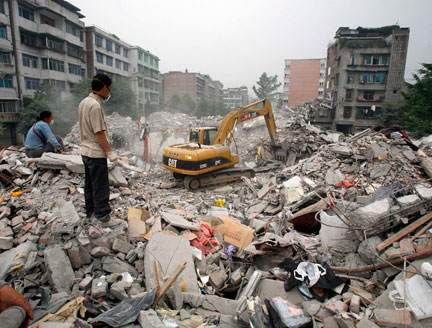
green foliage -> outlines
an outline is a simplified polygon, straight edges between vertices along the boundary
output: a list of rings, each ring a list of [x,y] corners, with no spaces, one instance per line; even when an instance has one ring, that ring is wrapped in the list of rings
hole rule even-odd
[[[198,103],[196,108],[195,115],[199,117],[218,115],[224,115],[228,112],[223,103],[212,103],[204,99],[201,99]]]
[[[4,123],[0,123],[0,136],[1,136],[6,132],[7,128],[5,124]]]
[[[381,120],[386,125],[398,124],[403,126],[415,137],[421,137],[427,135],[432,134],[432,64],[422,64],[423,68],[418,70],[418,74],[414,74],[413,76],[416,82],[412,84],[407,83],[408,91],[402,95],[404,95],[404,99],[400,102],[396,104],[385,104]]]
[[[271,101],[276,100],[280,93],[275,91],[281,86],[281,83],[277,82],[277,75],[271,76],[267,76],[267,73],[262,73],[262,74],[257,82],[258,88],[254,85],[252,88],[258,98],[261,99],[267,98]]]
[[[34,96],[31,100],[27,99],[24,100],[24,105],[23,109],[20,113],[20,124],[18,130],[21,134],[26,134],[30,128],[36,121],[36,119],[42,111],[46,110],[50,111],[54,114],[61,105],[59,99],[56,95],[55,91],[47,81],[44,81],[41,85],[39,90],[36,91]]]
[[[400,29],[400,26],[398,25],[388,25],[390,26],[385,26],[377,28],[368,28],[358,27],[357,29],[361,35],[372,33],[377,33],[382,36],[388,36],[392,34],[394,30],[396,30]]]
[[[111,113],[116,112],[122,116],[128,116],[134,119],[138,118],[138,109],[136,103],[136,97],[131,88],[127,79],[118,79],[115,81],[113,81],[111,88],[111,97],[109,101],[103,105],[104,110],[106,115],[113,114]]]
[[[361,48],[382,47],[386,47],[387,45],[386,41],[380,40],[365,40],[345,39],[341,39],[341,48],[345,47],[350,48]]]

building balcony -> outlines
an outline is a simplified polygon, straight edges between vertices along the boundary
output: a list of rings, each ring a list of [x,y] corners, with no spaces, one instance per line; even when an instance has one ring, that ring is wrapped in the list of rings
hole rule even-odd
[[[385,96],[378,96],[380,97],[375,97],[371,99],[367,99],[360,97],[357,98],[357,101],[360,102],[381,102],[385,100]],[[348,102],[348,99],[347,100]]]
[[[65,39],[67,33],[58,28],[45,24],[41,24],[39,25],[38,26],[38,33],[43,34],[48,34],[60,39]]]
[[[15,73],[15,69],[14,64],[10,63],[0,63],[0,71],[1,73],[12,74],[14,75]]]

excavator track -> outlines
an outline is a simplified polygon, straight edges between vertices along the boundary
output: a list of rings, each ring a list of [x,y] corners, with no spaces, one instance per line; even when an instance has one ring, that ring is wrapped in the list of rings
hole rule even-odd
[[[246,177],[251,178],[255,176],[255,171],[252,169],[244,167],[239,167],[237,168],[232,168],[224,169],[216,171],[202,175],[194,176],[185,176],[184,181],[184,186],[189,190],[195,190],[206,187],[232,182],[240,180],[242,176]]]

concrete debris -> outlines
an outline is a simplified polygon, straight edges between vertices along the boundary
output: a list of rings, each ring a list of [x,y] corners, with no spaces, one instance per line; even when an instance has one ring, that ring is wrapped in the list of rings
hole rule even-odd
[[[83,167],[79,151],[79,128],[75,125],[65,139],[70,154],[45,154],[39,159],[27,159],[21,149],[10,147],[1,152],[0,174],[1,190],[0,219],[0,279],[6,280],[31,301],[37,320],[47,318],[41,327],[73,322],[81,327],[90,327],[87,322],[124,301],[143,297],[156,287],[157,303],[141,311],[134,325],[145,327],[238,327],[250,325],[247,306],[255,301],[255,307],[280,296],[315,319],[315,327],[431,327],[432,319],[427,315],[419,319],[414,312],[394,309],[388,295],[405,281],[405,277],[394,277],[407,261],[432,262],[432,193],[431,174],[432,136],[413,142],[421,150],[415,151],[401,139],[391,139],[367,129],[349,137],[334,131],[324,131],[308,123],[309,115],[330,105],[327,100],[314,100],[289,110],[275,111],[280,144],[285,157],[282,162],[275,159],[263,121],[255,120],[238,127],[234,138],[246,144],[238,149],[242,164],[255,170],[255,178],[245,178],[238,183],[191,191],[186,190],[159,164],[164,146],[186,141],[190,126],[212,126],[223,117],[196,118],[184,114],[156,113],[148,117],[149,162],[143,160],[144,141],[139,139],[141,131],[132,119],[113,114],[105,117],[120,158],[118,164],[110,164],[111,216],[124,219],[124,224],[111,228],[102,228],[85,215],[83,190],[84,182]],[[67,307],[68,321],[49,316],[63,307]],[[425,291],[420,289],[407,294],[427,299]],[[420,277],[418,269],[410,268],[405,275]],[[311,264],[306,271],[296,269],[302,261]],[[329,288],[325,287],[336,278],[345,282]],[[84,317],[77,304],[88,311]],[[261,158],[257,159],[257,149],[261,145]]]

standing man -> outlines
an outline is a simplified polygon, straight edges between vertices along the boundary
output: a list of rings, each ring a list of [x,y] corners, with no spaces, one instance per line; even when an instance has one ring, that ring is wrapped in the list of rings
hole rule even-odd
[[[107,127],[105,123],[103,109],[101,104],[103,100],[107,101],[110,97],[110,89],[112,82],[111,78],[104,74],[97,74],[93,79],[91,83],[92,91],[86,98],[81,101],[78,108],[80,131],[82,159],[85,167],[85,180],[84,189],[86,214],[89,219],[93,214],[102,227],[111,227],[119,224],[124,221],[110,217],[111,209],[109,203],[109,185],[107,157],[111,163],[116,161],[117,157],[112,150],[108,141]]]

